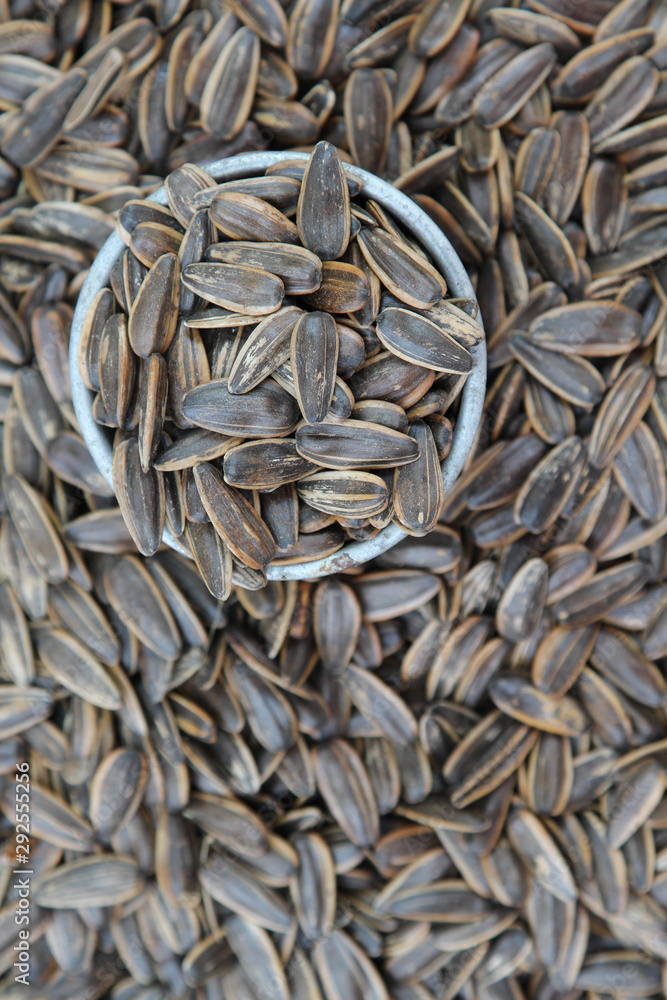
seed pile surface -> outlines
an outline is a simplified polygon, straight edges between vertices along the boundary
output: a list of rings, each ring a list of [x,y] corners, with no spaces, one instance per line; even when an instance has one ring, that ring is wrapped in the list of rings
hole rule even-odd
[[[0,994],[52,1000],[594,1000],[664,996],[667,955],[667,476],[667,198],[667,7],[636,0],[494,6],[491,2],[278,0],[34,3],[10,0],[0,7],[0,666]],[[317,147],[311,165],[342,162],[335,205],[346,198],[345,161],[377,173],[411,196],[447,234],[473,278],[490,351],[485,418],[463,474],[425,533],[410,521],[420,480],[399,481],[422,457],[392,473],[392,515],[409,529],[406,538],[369,567],[325,581],[265,583],[262,521],[280,554],[312,555],[387,513],[321,511],[322,475],[342,475],[336,496],[380,503],[361,472],[391,488],[385,469],[324,468],[272,488],[276,472],[324,464],[290,444],[303,430],[321,450],[346,427],[376,425],[441,458],[459,406],[455,373],[422,364],[434,341],[404,334],[429,313],[400,297],[377,269],[396,242],[423,274],[428,262],[376,207],[356,200],[312,247],[299,234],[319,225],[300,174],[275,173],[207,193],[206,162],[247,150]],[[115,496],[90,459],[73,414],[67,360],[72,308],[95,253],[117,227],[129,248],[90,316],[84,370],[100,382],[96,412],[116,428]],[[15,983],[16,765],[30,763],[31,987]],[[299,427],[259,436],[184,423],[223,378],[235,419],[293,419]],[[158,528],[135,510],[148,475],[163,483],[165,524],[183,524],[195,561],[154,545]],[[381,374],[379,357],[433,381],[416,399],[357,395],[360,373]],[[333,393],[325,399],[291,361],[292,342],[318,344],[315,360],[330,381],[333,329],[339,343]],[[265,375],[256,332],[275,322],[290,353]],[[244,531],[244,552],[230,557],[203,498]],[[446,316],[474,318],[440,291],[429,312],[438,331]],[[375,279],[385,288],[371,323],[349,319],[370,306]],[[142,201],[171,174],[167,210]],[[329,306],[354,292],[364,300],[340,313]],[[401,408],[409,428],[386,425]],[[347,399],[358,416],[330,412]],[[260,452],[277,440],[275,462]]]

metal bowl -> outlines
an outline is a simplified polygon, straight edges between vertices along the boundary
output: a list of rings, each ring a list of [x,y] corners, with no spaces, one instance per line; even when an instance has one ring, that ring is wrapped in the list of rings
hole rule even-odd
[[[92,412],[93,394],[83,382],[78,365],[78,349],[87,310],[98,291],[109,284],[111,270],[126,246],[115,232],[107,240],[97,255],[79,295],[71,329],[69,362],[74,410],[85,442],[101,474],[112,486],[112,452],[110,431],[95,422]],[[453,297],[475,299],[473,288],[464,267],[449,241],[437,226],[409,197],[376,176],[357,167],[345,164],[346,171],[360,179],[363,185],[361,195],[376,200],[420,241],[446,279],[449,290]],[[482,414],[486,382],[486,345],[484,341],[472,348],[473,368],[462,391],[460,410],[456,421],[450,453],[441,465],[445,494],[451,490],[472,448]],[[267,577],[273,580],[310,579],[336,573],[365,564],[397,544],[407,534],[393,522],[368,541],[349,543],[332,555],[315,560],[285,565],[266,566]],[[281,161],[310,158],[308,153],[285,152],[246,153],[203,165],[209,174],[218,182],[261,174],[270,166]],[[162,539],[167,545],[190,558],[190,552],[166,529]],[[147,199],[162,205],[168,204],[162,187]]]

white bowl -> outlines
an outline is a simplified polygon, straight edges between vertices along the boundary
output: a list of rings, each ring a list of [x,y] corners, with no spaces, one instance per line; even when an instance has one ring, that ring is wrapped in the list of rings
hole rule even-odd
[[[113,266],[127,246],[115,232],[107,240],[97,255],[79,295],[71,328],[69,357],[73,405],[83,437],[98,468],[108,483],[112,486],[112,460],[111,431],[95,422],[92,412],[93,394],[84,383],[78,367],[78,350],[85,317],[91,302],[100,289],[107,286]],[[446,279],[449,293],[454,297],[476,300],[470,280],[451,244],[439,228],[414,201],[387,182],[357,167],[345,163],[345,170],[362,181],[361,196],[374,199],[386,209],[419,240]],[[473,367],[463,389],[450,452],[441,467],[445,494],[452,489],[472,448],[482,415],[486,383],[486,346],[483,340],[472,349]],[[393,522],[368,541],[349,543],[333,554],[316,560],[284,565],[268,565],[266,571],[269,579],[277,580],[317,578],[363,565],[397,544],[407,534]],[[269,166],[282,161],[310,158],[308,153],[281,151],[242,154],[201,166],[218,182],[262,174]],[[166,529],[162,541],[189,558],[191,553]],[[168,204],[162,187],[147,199],[162,205]]]

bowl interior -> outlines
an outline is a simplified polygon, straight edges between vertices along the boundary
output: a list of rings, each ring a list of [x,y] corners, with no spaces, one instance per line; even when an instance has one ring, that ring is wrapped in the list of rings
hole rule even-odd
[[[107,481],[112,485],[112,461],[111,432],[96,423],[92,413],[93,394],[83,382],[78,367],[78,349],[87,310],[97,292],[108,284],[112,268],[125,246],[119,235],[113,232],[98,253],[80,293],[72,322],[69,358],[73,405],[83,437],[98,468]],[[477,300],[469,278],[451,244],[439,228],[414,201],[385,181],[355,166],[345,164],[345,170],[360,179],[363,185],[361,196],[374,199],[387,210],[420,241],[446,279],[449,291],[453,297]],[[486,382],[486,345],[483,341],[472,348],[473,367],[463,389],[450,452],[441,466],[445,493],[451,490],[472,448],[482,414]],[[308,579],[325,576],[362,565],[391,548],[407,534],[396,523],[384,527],[373,539],[361,542],[350,542],[334,554],[316,560],[285,565],[268,565],[266,571],[269,579]],[[310,154],[290,152],[260,152],[242,154],[201,166],[218,182],[260,174],[271,165],[285,160],[308,159]],[[166,529],[162,541],[189,558],[189,551]],[[168,203],[162,187],[147,199],[163,205]]]

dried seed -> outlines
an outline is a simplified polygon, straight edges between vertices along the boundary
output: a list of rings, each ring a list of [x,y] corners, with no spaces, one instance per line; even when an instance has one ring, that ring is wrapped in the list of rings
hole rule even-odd
[[[302,425],[296,431],[296,446],[300,455],[316,464],[332,469],[369,468],[389,468],[415,461],[419,455],[419,444],[407,435],[389,428],[359,420],[340,423],[324,422],[315,425]]]
[[[220,52],[203,87],[201,98],[201,109],[203,124],[208,131],[222,139],[231,139],[241,131],[251,110],[258,78],[260,58],[260,40],[252,29],[244,26],[238,29],[229,39]]]
[[[338,355],[338,335],[335,322],[327,312],[302,313],[294,326],[291,339],[290,358],[297,401],[307,423],[319,423],[326,418],[333,397]]]
[[[320,142],[316,147],[306,167],[301,185],[297,210],[297,225],[301,242],[322,260],[330,261],[341,257],[347,248],[350,237],[350,223],[349,194],[341,161],[336,149],[330,143]]]
[[[241,395],[234,395],[228,389],[228,381],[223,379],[197,384],[186,393],[183,399],[183,414],[195,425],[235,437],[254,438],[281,436],[291,433],[296,427],[299,417],[298,406],[291,395],[273,381],[266,381]]]
[[[178,257],[172,253],[167,253],[158,259],[148,272],[133,303],[128,321],[128,335],[133,351],[141,357],[147,358],[154,353],[164,353],[171,344],[177,328],[180,287],[180,271]]]
[[[372,846],[378,838],[378,815],[372,788],[365,770],[360,760],[348,743],[338,738],[327,743],[321,744],[313,749],[313,761],[318,788],[328,808],[352,842],[360,846]]]
[[[254,388],[289,358],[294,329],[302,314],[297,307],[288,306],[282,308],[259,323],[240,347],[229,373],[228,392],[235,394],[243,394]]]
[[[182,280],[187,287],[207,301],[235,312],[244,312],[255,317],[274,312],[280,308],[284,295],[284,286],[280,278],[259,268],[247,265],[205,262],[189,264],[184,270]]]
[[[134,860],[120,855],[98,855],[62,865],[41,875],[34,889],[35,898],[40,906],[51,909],[77,909],[82,907],[111,906],[136,898],[143,890],[145,880]]]
[[[260,569],[272,560],[276,550],[274,541],[264,522],[258,517],[249,501],[236,489],[227,485],[219,471],[209,463],[198,463],[193,470],[198,490],[207,513],[215,529],[236,556],[252,568]]]

